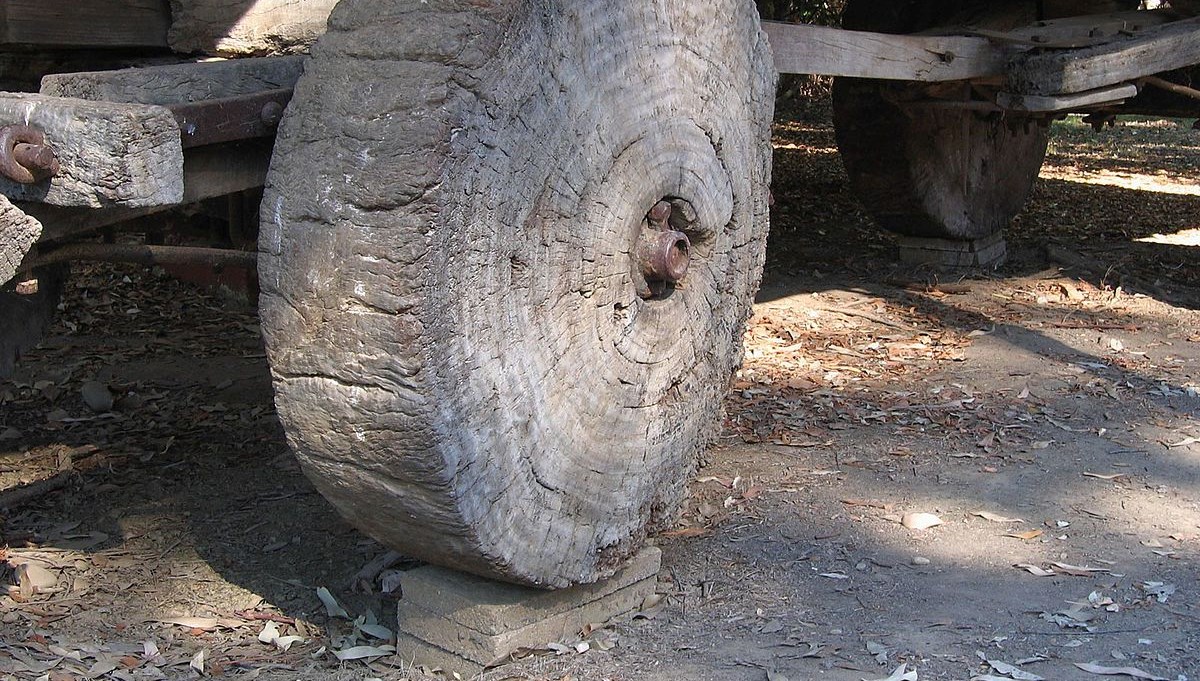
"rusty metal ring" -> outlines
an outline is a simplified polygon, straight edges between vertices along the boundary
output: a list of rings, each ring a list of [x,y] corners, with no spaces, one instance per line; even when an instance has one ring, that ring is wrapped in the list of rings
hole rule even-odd
[[[21,123],[0,127],[0,175],[20,184],[34,184],[55,174],[58,169],[58,162],[46,145],[43,133],[34,127]],[[27,166],[18,161],[18,155],[24,158],[37,161]],[[18,146],[23,147],[20,154],[18,152]]]

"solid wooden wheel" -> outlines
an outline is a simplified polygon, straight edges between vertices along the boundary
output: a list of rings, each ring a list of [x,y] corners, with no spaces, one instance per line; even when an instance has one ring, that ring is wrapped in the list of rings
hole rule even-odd
[[[860,79],[836,78],[833,90],[833,115],[839,149],[852,186],[860,201],[881,227],[910,236],[968,240],[1000,232],[1023,207],[1044,158],[1047,140],[1044,129],[1032,120],[964,109],[902,105],[915,86]],[[851,0],[843,21],[851,29],[904,33],[960,23],[979,27],[1002,28],[1032,20],[1033,3],[959,4],[957,13],[945,2],[894,3],[889,0]]]
[[[553,588],[602,579],[640,546],[648,530],[669,517],[697,455],[718,424],[722,397],[740,357],[740,336],[760,274],[765,247],[774,71],[753,3],[747,0],[612,2],[438,2],[344,0],[314,52],[279,133],[262,214],[261,311],[281,419],[308,477],[350,521],[389,546],[431,562],[519,583]]]
[[[61,265],[36,269],[31,277],[19,277],[19,281],[12,281],[0,286],[0,378],[8,377],[12,372],[16,361],[22,353],[40,342],[46,329],[53,319],[68,271],[66,267]]]

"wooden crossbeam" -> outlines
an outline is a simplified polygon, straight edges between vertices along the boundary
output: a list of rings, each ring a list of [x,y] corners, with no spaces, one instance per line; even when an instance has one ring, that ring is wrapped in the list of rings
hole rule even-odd
[[[0,0],[0,45],[16,45],[70,47],[167,47],[167,34],[171,19],[170,9],[167,0]]]
[[[895,35],[780,22],[762,22],[774,52],[776,70],[782,73],[790,73],[933,82],[1002,76],[1015,50],[982,37]]]
[[[1008,89],[1015,93],[1033,95],[1053,95],[1085,92],[1159,73],[1200,64],[1200,18],[1192,18],[1145,30],[1135,36],[1117,40],[1102,45],[1076,50],[1033,52],[1015,57],[1008,70]]]

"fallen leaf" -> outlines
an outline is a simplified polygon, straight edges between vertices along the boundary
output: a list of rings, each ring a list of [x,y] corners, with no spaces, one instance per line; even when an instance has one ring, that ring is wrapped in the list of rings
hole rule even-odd
[[[1036,576],[1041,577],[1046,577],[1053,576],[1057,573],[1051,570],[1047,570],[1035,565],[1026,563],[1019,563],[1014,565],[1014,567],[1027,571]]]
[[[1040,529],[1034,529],[1024,532],[1014,532],[1006,533],[1004,536],[1025,540],[1031,540],[1043,535],[1044,531]]]
[[[202,675],[205,673],[205,666],[206,650],[201,648],[191,659],[188,666]]]
[[[338,617],[346,619],[352,619],[349,614],[340,605],[326,587],[319,587],[316,591],[318,597],[325,607],[328,616],[333,617]]]
[[[1077,566],[1059,562],[1052,561],[1051,564],[1055,569],[1058,572],[1074,576],[1090,576],[1095,573],[1107,573],[1111,571],[1104,568],[1094,568],[1082,566]]]
[[[787,676],[779,672],[772,670],[767,670],[767,681],[790,681]]]
[[[918,681],[918,676],[916,670],[907,671],[907,663],[904,663],[895,669],[892,674],[885,678],[876,681]],[[867,681],[865,678],[863,681]]]
[[[935,514],[927,513],[908,513],[903,516],[901,520],[901,524],[908,529],[921,530],[926,529],[943,524],[942,519]]]
[[[1127,478],[1129,474],[1125,473],[1103,474],[1084,471],[1081,476],[1099,479],[1107,481],[1113,481],[1122,478]]]
[[[1133,667],[1107,667],[1094,663],[1075,663],[1075,666],[1087,672],[1099,675],[1120,675],[1129,676],[1150,681],[1168,681],[1167,677],[1162,677],[1154,675]]]
[[[992,522],[1005,523],[1015,522],[1020,523],[1025,522],[1019,518],[1012,518],[1003,516],[986,511],[976,511],[971,514]]]
[[[1142,583],[1141,587],[1144,592],[1156,598],[1159,603],[1166,603],[1170,596],[1174,594],[1177,587],[1173,584],[1166,584],[1162,582],[1150,581]]]
[[[887,647],[879,643],[872,641],[866,641],[865,644],[866,649],[875,659],[880,665],[886,665],[889,651]]]
[[[707,536],[711,533],[711,529],[700,527],[688,527],[662,532],[660,536],[672,538],[687,538]]]
[[[842,573],[832,572],[827,573],[820,573],[819,576],[834,579],[842,580],[849,579],[848,575]]]
[[[1021,669],[1013,665],[997,660],[985,659],[985,662],[995,671],[1000,674],[1006,675],[1017,681],[1044,681],[1044,677],[1038,675]]]
[[[355,646],[344,650],[336,651],[332,651],[334,656],[341,661],[365,659],[387,656],[394,654],[396,650],[395,646],[389,645],[381,646]]]

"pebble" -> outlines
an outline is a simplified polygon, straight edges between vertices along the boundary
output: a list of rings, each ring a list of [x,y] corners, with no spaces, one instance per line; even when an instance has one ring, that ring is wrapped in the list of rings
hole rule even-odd
[[[931,561],[928,558],[920,556],[916,556],[911,559],[911,563],[914,565],[919,566],[929,565]]]

